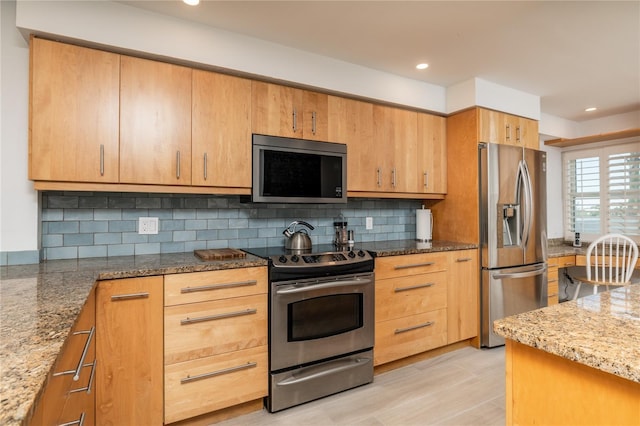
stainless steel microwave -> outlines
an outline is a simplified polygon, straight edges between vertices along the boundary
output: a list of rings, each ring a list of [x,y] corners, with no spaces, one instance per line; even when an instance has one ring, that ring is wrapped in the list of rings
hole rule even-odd
[[[322,142],[255,134],[252,138],[252,202],[292,203],[347,203],[347,148],[345,144]]]

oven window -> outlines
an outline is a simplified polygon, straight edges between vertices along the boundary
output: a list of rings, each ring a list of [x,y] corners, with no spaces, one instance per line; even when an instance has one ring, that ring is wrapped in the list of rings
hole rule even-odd
[[[322,338],[340,334],[359,328],[363,326],[363,294],[358,292],[353,294],[345,294],[331,295],[299,301],[288,305],[288,341],[301,341]]]

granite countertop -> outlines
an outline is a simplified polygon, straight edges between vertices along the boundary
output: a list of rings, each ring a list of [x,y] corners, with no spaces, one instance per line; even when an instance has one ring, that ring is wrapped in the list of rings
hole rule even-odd
[[[549,245],[547,249],[547,254],[548,258],[576,255],[585,255],[586,253],[587,247],[585,246],[577,248],[572,246],[568,244],[562,244],[560,245]]]
[[[597,369],[640,383],[640,285],[634,284],[628,286],[548,307],[498,320],[494,322],[494,331],[500,336]]]
[[[414,240],[392,240],[390,241],[366,242],[358,245],[357,247],[371,252],[373,256],[378,257],[392,256],[413,254],[471,249],[477,249],[479,244],[445,241],[434,241],[431,243],[420,243]]]
[[[246,258],[210,262],[202,261],[190,253],[153,255],[90,259],[50,261],[35,265],[9,266],[0,266],[0,425],[19,425],[27,414],[43,384],[62,346],[96,281],[101,280],[238,268],[267,265],[267,261],[249,254]]]

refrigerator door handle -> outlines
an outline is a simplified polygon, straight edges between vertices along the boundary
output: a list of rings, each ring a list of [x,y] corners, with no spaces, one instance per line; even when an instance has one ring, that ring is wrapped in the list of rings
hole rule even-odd
[[[527,246],[529,242],[529,238],[531,234],[533,206],[533,192],[530,173],[526,161],[522,160],[523,175],[523,179],[525,191],[525,199],[526,199],[524,208],[525,212],[525,226],[523,238],[523,247]]]
[[[522,278],[530,277],[540,275],[546,271],[546,265],[542,265],[542,266],[533,270],[528,271],[524,272],[504,273],[494,273],[490,276],[494,279],[499,280],[499,279]]]

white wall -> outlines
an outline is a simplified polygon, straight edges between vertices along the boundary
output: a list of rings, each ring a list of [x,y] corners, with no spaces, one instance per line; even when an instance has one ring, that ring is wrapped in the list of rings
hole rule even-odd
[[[1,0],[0,5],[0,94],[0,252],[37,250],[38,246],[38,213],[37,194],[27,176],[28,148],[28,44],[17,30],[15,24],[16,5],[14,1]]]

